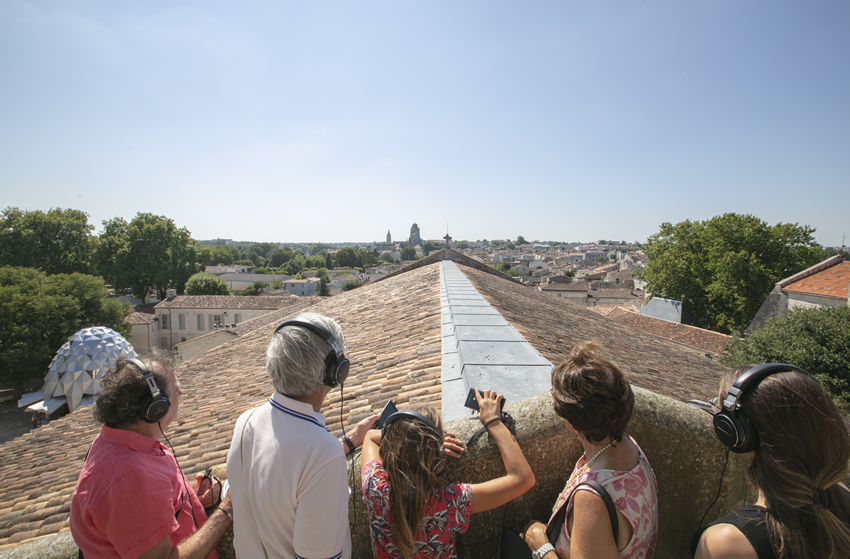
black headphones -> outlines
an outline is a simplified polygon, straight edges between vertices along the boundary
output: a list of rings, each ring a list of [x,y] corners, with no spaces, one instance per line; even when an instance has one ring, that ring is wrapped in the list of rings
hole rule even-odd
[[[141,373],[150,391],[143,399],[140,404],[139,413],[142,419],[148,423],[157,423],[166,415],[170,407],[170,401],[167,395],[161,392],[156,383],[154,376],[145,364],[140,360],[133,358],[128,358],[125,362],[135,365]]]
[[[727,397],[723,402],[721,411],[714,415],[713,423],[716,436],[728,449],[735,453],[744,453],[756,450],[760,443],[756,428],[748,419],[740,405],[740,401],[748,392],[753,390],[764,378],[778,372],[795,371],[810,375],[807,371],[792,365],[777,363],[769,363],[754,367],[740,376],[729,389]]]
[[[299,320],[287,320],[278,326],[275,331],[275,334],[285,327],[290,326],[295,326],[307,329],[318,335],[323,339],[328,342],[332,349],[327,355],[325,359],[324,375],[323,382],[325,385],[333,388],[345,381],[349,373],[350,365],[349,361],[345,356],[342,348],[337,344],[334,336],[327,330],[323,327],[313,323]]]
[[[388,417],[381,428],[381,438],[384,438],[387,427],[394,422],[403,419],[410,419],[418,421],[426,426],[434,435],[438,441],[439,451],[436,462],[433,469],[435,474],[440,475],[445,471],[447,464],[447,459],[442,445],[443,439],[443,435],[433,422],[423,415],[414,411],[397,411]]]

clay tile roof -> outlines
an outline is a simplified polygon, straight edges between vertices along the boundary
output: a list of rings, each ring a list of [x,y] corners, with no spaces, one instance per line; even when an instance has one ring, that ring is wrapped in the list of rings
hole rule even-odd
[[[390,398],[396,398],[401,408],[419,402],[441,407],[441,353],[440,262],[419,262],[404,272],[335,297],[321,299],[308,309],[337,319],[345,335],[345,351],[352,367],[342,397],[337,389],[328,396],[323,409],[329,429],[338,436],[342,425],[351,425],[371,413],[379,411]],[[597,339],[630,377],[633,384],[682,400],[713,395],[724,368],[698,351],[634,329],[563,300],[522,285],[489,271],[481,271],[460,263],[460,268],[485,298],[539,351],[553,363],[559,363],[576,343]],[[259,321],[253,326],[246,322],[238,336],[193,360],[183,362],[175,369],[183,390],[178,419],[169,429],[169,438],[186,474],[225,463],[234,423],[242,411],[266,402],[273,390],[265,371],[265,349],[281,315],[273,321]],[[86,451],[99,430],[88,409],[81,409],[0,446],[0,550],[40,536],[67,530],[71,497]],[[298,300],[293,298],[271,298],[277,301]],[[291,317],[299,311],[291,307]]]
[[[159,310],[166,309],[261,309],[276,310],[292,303],[287,303],[288,298],[261,296],[222,296],[204,295],[200,296],[180,295],[170,301],[165,300],[156,305],[155,309]]]
[[[726,344],[730,340],[730,336],[723,334],[687,325],[654,318],[618,307],[611,307],[611,311],[606,316],[611,319],[646,333],[707,351],[716,355],[721,354]]]
[[[150,324],[154,322],[155,315],[151,314],[136,312],[132,312],[124,318],[124,322],[133,325],[143,325]]]
[[[605,297],[608,298],[636,298],[637,296],[628,288],[603,288],[599,289],[594,289],[589,291],[589,296],[597,298]]]
[[[528,342],[556,366],[566,358],[573,346],[581,342],[594,340],[600,343],[612,358],[629,377],[631,382],[646,389],[683,401],[693,398],[708,399],[716,393],[718,383],[726,368],[705,356],[705,352],[645,333],[599,315],[566,299],[556,297],[467,268],[460,267],[478,290],[525,338]]]
[[[571,292],[588,292],[587,283],[581,282],[579,283],[553,283],[540,285],[539,288],[542,291]]]
[[[787,285],[783,289],[790,292],[809,294],[847,299],[848,297],[848,285],[850,285],[850,261],[845,261],[825,269],[814,274]]]

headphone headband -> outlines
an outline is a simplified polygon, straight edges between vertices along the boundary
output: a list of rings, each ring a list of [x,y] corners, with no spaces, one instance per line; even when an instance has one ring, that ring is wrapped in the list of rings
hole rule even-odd
[[[806,371],[796,366],[780,363],[768,363],[751,368],[735,380],[733,384],[729,389],[720,411],[714,416],[713,423],[716,435],[721,442],[733,452],[738,453],[744,453],[756,450],[760,444],[756,428],[748,419],[741,406],[740,400],[752,391],[765,378],[775,373],[793,371],[811,375]]]
[[[332,349],[325,358],[325,366],[323,383],[328,386],[335,387],[344,382],[348,375],[350,368],[350,361],[345,357],[343,349],[337,342],[335,336],[325,328],[317,324],[311,322],[294,319],[292,320],[286,320],[277,327],[273,335],[275,335],[282,329],[289,326],[301,327],[310,331],[316,334],[328,343]]]

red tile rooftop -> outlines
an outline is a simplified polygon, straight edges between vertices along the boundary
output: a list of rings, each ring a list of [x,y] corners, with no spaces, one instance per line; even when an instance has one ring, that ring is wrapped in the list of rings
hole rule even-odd
[[[784,286],[784,290],[789,292],[818,295],[832,297],[847,299],[849,294],[848,291],[848,285],[850,285],[850,261],[845,261],[797,281]]]

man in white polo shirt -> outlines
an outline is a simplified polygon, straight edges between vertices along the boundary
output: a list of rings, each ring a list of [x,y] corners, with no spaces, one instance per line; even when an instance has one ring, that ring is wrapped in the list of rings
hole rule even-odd
[[[345,456],[361,444],[366,433],[374,424],[379,415],[368,417],[356,425],[347,436],[337,440],[325,426],[325,418],[319,411],[327,394],[348,377],[349,363],[344,355],[342,330],[333,319],[314,313],[304,313],[291,320],[286,321],[277,328],[267,349],[267,370],[275,390],[268,403],[247,411],[237,421],[227,462],[227,469],[234,511],[234,545],[237,556],[300,559],[347,559],[351,556],[348,510],[349,491]]]

